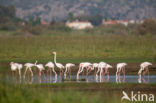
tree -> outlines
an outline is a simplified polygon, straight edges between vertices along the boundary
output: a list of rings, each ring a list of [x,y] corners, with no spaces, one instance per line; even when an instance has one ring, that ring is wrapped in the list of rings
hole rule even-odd
[[[153,19],[147,19],[143,22],[145,23],[139,24],[137,25],[136,30],[139,34],[143,35],[148,34],[156,34],[156,21]]]
[[[70,12],[68,15],[68,16],[67,20],[72,21],[74,20],[74,16],[73,13]]]

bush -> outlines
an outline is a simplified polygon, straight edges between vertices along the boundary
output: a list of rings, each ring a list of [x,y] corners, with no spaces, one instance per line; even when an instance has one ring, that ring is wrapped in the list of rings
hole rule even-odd
[[[139,24],[138,24],[136,28],[136,32],[141,35],[149,34],[153,34],[151,35],[156,34],[156,21],[152,19],[147,19],[143,22],[145,23]]]
[[[57,31],[61,31],[68,32],[72,30],[63,23],[56,23],[50,26],[51,31],[52,30]]]

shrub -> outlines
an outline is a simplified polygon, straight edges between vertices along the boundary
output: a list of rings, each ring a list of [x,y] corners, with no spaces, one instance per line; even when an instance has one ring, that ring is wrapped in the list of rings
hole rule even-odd
[[[153,34],[151,35],[156,34],[156,21],[152,19],[147,19],[143,22],[145,23],[139,24],[138,24],[136,28],[136,32],[141,35],[149,34]]]

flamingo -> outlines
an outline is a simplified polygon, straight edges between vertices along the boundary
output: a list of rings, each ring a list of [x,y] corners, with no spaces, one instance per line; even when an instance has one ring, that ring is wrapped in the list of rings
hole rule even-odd
[[[12,62],[10,63],[11,69],[12,73],[13,72],[17,70],[19,71],[19,76],[21,80],[21,70],[23,66],[22,64]]]
[[[94,71],[95,76],[96,74],[96,69],[98,69],[98,65],[100,64],[97,63],[93,63],[93,68],[92,68]]]
[[[118,63],[117,66],[116,76],[116,80],[117,84],[118,82],[122,82],[120,80],[120,74],[122,71],[124,78],[123,76],[123,81],[125,81],[125,68],[127,64],[125,63]]]
[[[148,79],[149,77],[149,68],[148,67],[153,64],[149,62],[144,62],[140,64],[140,70],[138,72],[139,77],[138,82],[141,83],[141,76],[142,78],[141,74],[144,76],[148,71]]]
[[[108,64],[104,62],[100,62],[98,65],[98,69],[96,73],[96,79],[98,79],[98,74],[100,71],[100,81],[102,80],[101,76],[102,77],[103,70],[106,66]]]
[[[44,66],[49,68],[48,69],[47,72],[50,71],[50,75],[52,71],[55,75],[56,77],[57,75],[57,74],[55,70],[54,69],[54,63],[50,61],[51,62],[49,62]]]
[[[107,81],[109,81],[109,70],[107,69],[112,68],[114,68],[109,64],[107,64],[105,68],[104,76],[106,73],[107,75]]]
[[[41,77],[42,71],[44,75],[43,69],[44,71],[45,69],[43,65],[44,64],[36,64],[34,65],[38,68],[39,72],[39,76]]]
[[[70,73],[71,76],[71,68],[75,66],[75,64],[69,63],[67,63],[65,67],[66,69],[64,73],[64,77],[66,78],[67,73]]]
[[[31,77],[33,77],[32,67],[36,65],[37,61],[33,64],[34,63],[26,63],[23,65],[27,68],[26,69],[24,73],[24,79],[25,77],[25,76],[28,69],[31,73]]]
[[[77,73],[77,79],[79,79],[79,75],[83,70],[84,72],[84,68],[86,68],[87,72],[86,73],[87,78],[88,76],[88,70],[91,69],[92,69],[92,64],[88,62],[83,62],[79,64],[79,69]]]
[[[64,64],[58,63],[56,61],[56,52],[53,52],[54,56],[54,62],[56,66],[56,67],[60,69],[60,77],[63,72],[63,69],[66,68],[62,65]]]

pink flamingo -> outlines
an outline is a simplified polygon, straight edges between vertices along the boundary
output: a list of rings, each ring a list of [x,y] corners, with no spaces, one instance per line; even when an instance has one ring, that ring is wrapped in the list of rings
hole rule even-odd
[[[66,78],[67,73],[69,73],[71,77],[71,68],[75,66],[75,64],[69,63],[67,63],[65,67],[66,69],[64,73],[65,80]]]
[[[77,80],[79,79],[79,75],[83,70],[84,72],[84,68],[86,68],[86,75],[88,78],[88,72],[91,68],[92,70],[92,64],[88,62],[83,62],[79,64],[79,69],[77,73]]]
[[[118,63],[117,65],[116,78],[116,82],[119,83],[121,82],[120,78],[120,74],[122,71],[123,75],[123,83],[125,80],[125,66],[128,64],[124,63]]]
[[[18,70],[19,72],[19,76],[21,80],[21,70],[23,66],[22,64],[11,62],[10,64],[12,73],[13,75],[13,72]]]
[[[27,68],[26,69],[24,73],[24,79],[25,77],[25,76],[28,69],[31,73],[31,77],[33,77],[32,67],[36,65],[37,61],[33,64],[31,63],[26,63],[23,65]]]
[[[65,70],[62,70],[66,68],[62,65],[64,64],[58,63],[56,61],[56,52],[53,52],[54,56],[54,62],[56,66],[56,67],[60,69],[60,77],[61,75],[64,71]]]
[[[142,75],[144,76],[147,72],[148,74],[148,80],[149,78],[149,68],[148,67],[153,64],[149,62],[144,62],[140,64],[140,70],[138,71],[139,79],[138,77],[138,82],[141,83],[141,78],[142,80],[141,76],[142,78],[141,74]],[[144,78],[143,79],[145,82]]]

